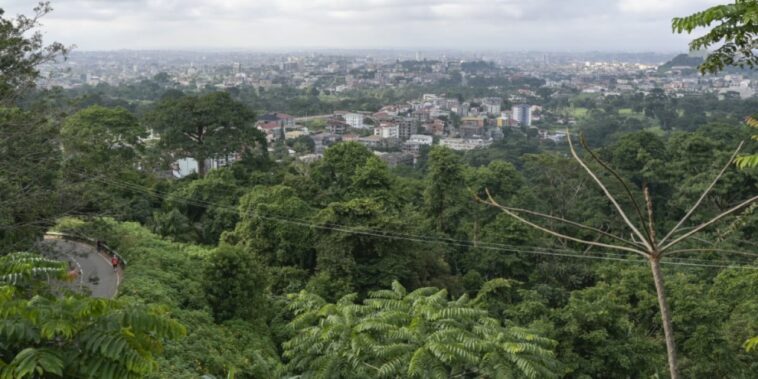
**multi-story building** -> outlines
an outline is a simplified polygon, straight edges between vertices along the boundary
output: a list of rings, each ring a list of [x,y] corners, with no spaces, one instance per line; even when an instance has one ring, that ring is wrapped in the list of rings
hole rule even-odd
[[[358,129],[362,129],[366,127],[363,122],[364,118],[365,117],[361,114],[357,113],[346,113],[342,116],[347,124],[348,124],[353,128]]]
[[[399,129],[400,129],[398,124],[390,123],[383,123],[378,127],[374,127],[374,135],[379,137],[383,139],[392,138],[399,138]]]
[[[457,150],[462,151],[471,150],[484,147],[491,145],[492,142],[487,140],[481,139],[474,139],[452,138],[447,138],[440,140],[440,145],[447,147],[453,150]]]
[[[400,121],[398,125],[399,129],[398,133],[400,140],[407,140],[413,135],[417,133],[417,127],[418,123],[416,119],[410,118],[405,118]]]
[[[501,105],[502,99],[495,97],[483,98],[481,106],[483,111],[489,115],[498,115],[501,111]]]
[[[425,124],[424,127],[426,129],[427,133],[438,136],[441,136],[445,134],[445,125],[446,127],[445,121],[444,121],[440,119],[434,119],[433,122]]]
[[[431,146],[433,143],[433,137],[428,135],[424,135],[414,134],[403,144],[402,149],[404,152],[409,153],[414,155],[418,155],[421,146]]]
[[[465,138],[480,137],[484,135],[484,127],[485,117],[464,117],[461,119],[460,134]]]
[[[256,126],[256,128],[265,134],[267,139],[267,142],[270,143],[284,138],[284,127],[279,123],[275,121],[259,121]]]
[[[274,122],[285,128],[285,129],[294,128],[295,124],[294,117],[283,113],[273,112],[275,113],[267,113],[262,115],[258,117],[258,121],[266,123],[270,122]]]
[[[530,105],[526,104],[519,104],[512,107],[512,117],[522,126],[531,126],[532,120],[531,109]]]
[[[351,125],[345,121],[341,116],[335,116],[337,117],[332,117],[327,120],[327,124],[326,128],[331,134],[340,135],[345,134]]]

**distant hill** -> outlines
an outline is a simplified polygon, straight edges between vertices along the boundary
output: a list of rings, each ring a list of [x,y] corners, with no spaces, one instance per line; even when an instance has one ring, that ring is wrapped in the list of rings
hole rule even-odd
[[[701,56],[692,56],[688,54],[680,54],[675,57],[658,68],[658,72],[665,72],[670,70],[674,68],[674,67],[679,68],[681,67],[684,72],[690,70],[694,72],[697,68],[705,59]]]
[[[664,73],[675,68],[681,71],[683,75],[693,74],[697,72],[698,67],[705,59],[705,52],[697,52],[698,55],[688,54],[680,54],[664,64],[658,67],[658,73]],[[723,74],[744,74],[750,72],[751,70],[746,68],[732,67],[726,67],[720,72]]]

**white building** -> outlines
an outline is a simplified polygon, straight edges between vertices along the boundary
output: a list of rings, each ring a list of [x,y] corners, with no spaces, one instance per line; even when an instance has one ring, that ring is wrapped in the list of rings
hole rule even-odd
[[[481,104],[482,111],[488,114],[493,116],[498,115],[501,111],[501,104],[502,102],[501,98],[495,97],[488,97],[482,99]]]
[[[512,118],[518,121],[521,126],[531,126],[532,120],[531,107],[527,104],[520,104],[512,107]]]
[[[402,146],[403,151],[414,155],[418,155],[420,151],[420,146],[431,146],[433,143],[433,137],[428,135],[413,134]]]
[[[407,142],[422,145],[432,145],[433,143],[433,137],[428,135],[412,134]]]
[[[298,160],[305,163],[312,163],[321,159],[324,156],[321,154],[307,154],[299,157]]]
[[[174,162],[173,167],[173,175],[177,178],[182,178],[191,174],[198,172],[198,163],[195,159],[191,158],[183,158]]]
[[[482,105],[483,109],[487,114],[492,115],[496,115],[500,113],[501,111],[501,106],[500,104],[486,103]]]
[[[463,151],[486,147],[492,144],[492,141],[480,139],[473,139],[451,138],[447,138],[440,140],[440,145],[447,147],[453,150]]]
[[[191,157],[187,157],[176,160],[172,165],[174,178],[182,178],[192,174],[199,172],[198,161]],[[231,153],[227,155],[214,158],[209,158],[205,160],[205,167],[207,171],[227,166],[239,160],[239,155],[235,153]]]
[[[374,135],[384,139],[389,138],[399,138],[399,125],[395,124],[384,124],[380,126],[375,128],[374,129]]]
[[[363,122],[364,118],[365,117],[361,114],[357,113],[347,113],[343,115],[344,118],[346,123],[348,124],[353,128],[357,129],[361,129],[366,127]]]

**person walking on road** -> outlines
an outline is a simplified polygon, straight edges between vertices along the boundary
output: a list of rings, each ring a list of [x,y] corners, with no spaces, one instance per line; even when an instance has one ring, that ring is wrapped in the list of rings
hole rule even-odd
[[[111,263],[113,267],[113,271],[116,272],[119,264],[119,259],[118,257],[114,255],[111,259]]]
[[[67,274],[68,278],[70,281],[74,281],[81,275],[81,271],[75,266],[73,262],[69,262],[68,266],[69,266]]]

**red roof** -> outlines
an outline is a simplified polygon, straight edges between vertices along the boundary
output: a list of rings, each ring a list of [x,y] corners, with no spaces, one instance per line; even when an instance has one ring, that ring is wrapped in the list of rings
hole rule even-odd
[[[258,127],[259,129],[270,130],[281,128],[281,127],[277,122],[269,121],[270,122],[265,122],[258,125]]]

